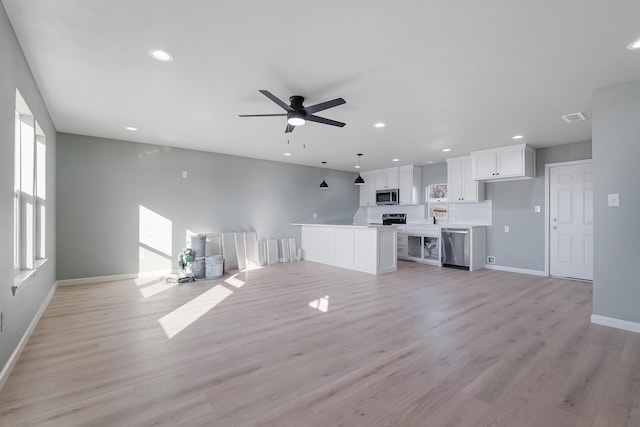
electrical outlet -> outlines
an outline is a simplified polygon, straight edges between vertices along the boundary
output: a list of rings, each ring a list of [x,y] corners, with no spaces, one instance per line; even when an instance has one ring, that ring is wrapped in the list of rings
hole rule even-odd
[[[313,219],[317,219],[318,215],[317,213],[313,213],[312,215]]]
[[[495,256],[487,256],[487,264],[493,264],[491,265],[495,264]]]
[[[510,232],[510,228],[507,224],[507,226],[504,226],[504,232],[506,233]]]
[[[188,178],[188,171],[182,171],[182,178],[186,178],[184,179]]]

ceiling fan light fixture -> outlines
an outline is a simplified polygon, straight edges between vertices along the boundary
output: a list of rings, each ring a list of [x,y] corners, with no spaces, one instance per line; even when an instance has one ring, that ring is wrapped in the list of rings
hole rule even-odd
[[[295,116],[291,115],[287,120],[288,124],[292,125],[293,126],[300,126],[305,124],[306,122],[307,121],[303,118],[299,116]]]

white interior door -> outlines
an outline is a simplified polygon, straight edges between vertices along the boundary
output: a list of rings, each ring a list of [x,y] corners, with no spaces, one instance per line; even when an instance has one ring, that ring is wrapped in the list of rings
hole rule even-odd
[[[593,280],[593,201],[592,178],[592,166],[591,162],[572,165],[549,167],[549,228],[549,275],[588,280]]]

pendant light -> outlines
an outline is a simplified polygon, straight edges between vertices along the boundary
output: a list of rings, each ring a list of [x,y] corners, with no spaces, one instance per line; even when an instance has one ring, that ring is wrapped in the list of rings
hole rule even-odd
[[[325,190],[329,188],[329,187],[324,178],[320,185],[320,189]],[[326,161],[322,161],[321,163],[322,163],[326,174]]]
[[[355,179],[354,184],[357,185],[362,185],[366,183],[359,173],[357,178]],[[358,169],[360,169],[360,159],[363,154],[362,153],[358,153],[360,154],[357,154],[358,158]]]

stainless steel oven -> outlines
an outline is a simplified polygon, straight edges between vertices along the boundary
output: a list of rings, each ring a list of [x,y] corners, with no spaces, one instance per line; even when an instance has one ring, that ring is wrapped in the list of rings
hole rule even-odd
[[[382,215],[382,224],[385,225],[392,225],[397,224],[399,225],[406,224],[406,214],[404,213],[386,213]]]

